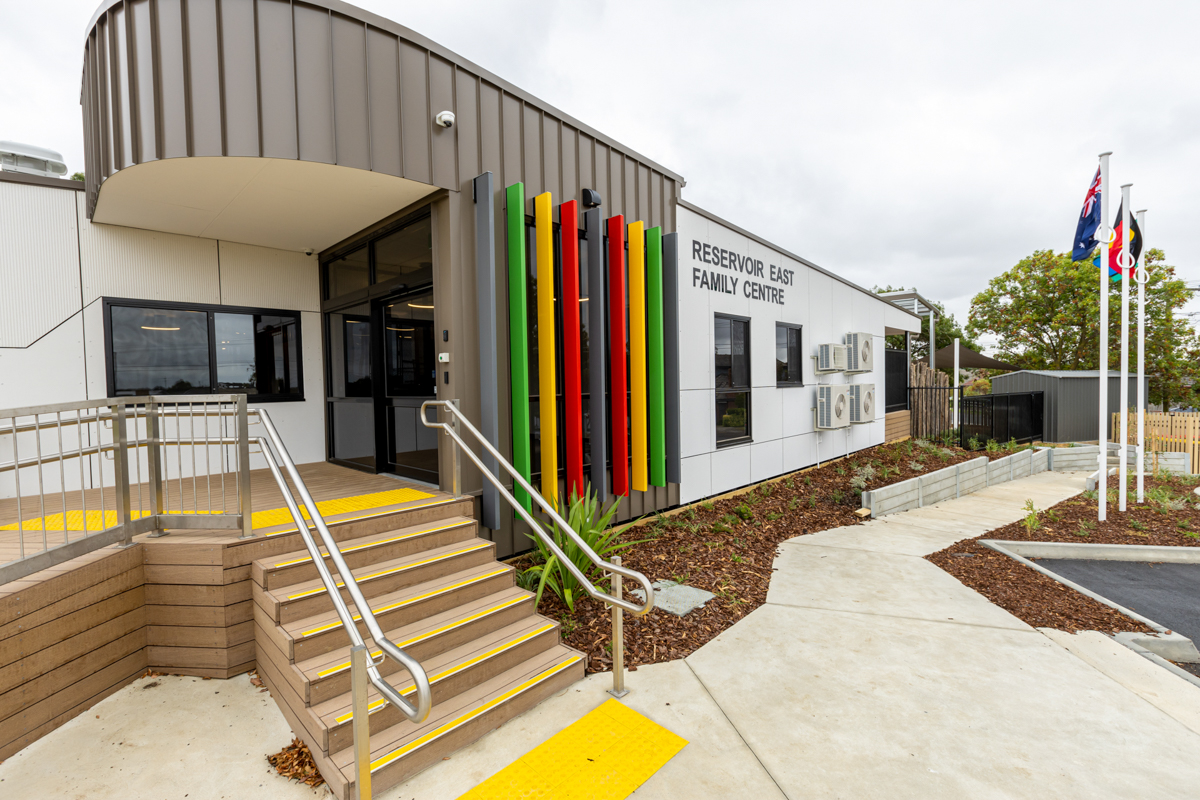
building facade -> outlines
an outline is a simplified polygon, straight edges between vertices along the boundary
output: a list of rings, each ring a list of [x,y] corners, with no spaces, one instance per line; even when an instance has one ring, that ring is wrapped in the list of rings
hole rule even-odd
[[[920,330],[917,316],[682,200],[683,177],[408,29],[337,0],[109,0],[96,11],[86,41],[81,94],[87,164],[85,183],[0,173],[0,408],[146,393],[247,392],[251,405],[267,403],[294,457],[448,485],[449,450],[417,417],[422,401],[450,398],[543,493],[566,496],[585,482],[620,500],[623,519],[719,493],[884,441],[883,415],[828,431],[817,427],[818,405],[847,398],[819,387],[849,387],[855,402],[868,383],[884,397],[883,335]],[[481,497],[480,514],[502,555],[524,549],[524,537],[469,468],[463,488]],[[868,370],[819,371],[814,358],[853,334],[880,354]],[[539,387],[553,382],[553,403]]]

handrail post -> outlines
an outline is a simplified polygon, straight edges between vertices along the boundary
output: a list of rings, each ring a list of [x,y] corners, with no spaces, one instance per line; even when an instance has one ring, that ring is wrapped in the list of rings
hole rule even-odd
[[[150,514],[154,520],[155,530],[150,534],[150,538],[158,538],[167,535],[167,531],[163,530],[159,518],[164,512],[164,503],[162,473],[162,458],[161,421],[158,404],[152,399],[148,399],[145,406],[147,433],[147,454],[151,509]]]
[[[618,604],[612,604],[612,646],[613,668],[613,688],[608,692],[617,698],[624,697],[629,691],[625,688],[624,675],[623,616],[623,610]],[[622,599],[622,575],[614,571],[611,575],[612,596],[619,600]],[[621,556],[613,556],[610,560],[613,565],[621,567]]]
[[[131,495],[129,483],[128,442],[127,424],[124,404],[117,403],[110,406],[113,419],[115,489],[117,495],[116,510],[119,525],[122,529],[124,535],[121,547],[128,547],[132,545],[131,511]]]
[[[456,498],[460,497],[462,492],[461,473],[461,460],[458,452],[458,448],[454,438],[449,436],[451,448],[451,494]],[[457,414],[449,414],[450,429],[456,436],[459,432],[459,419]],[[453,399],[449,401],[457,411],[459,405],[459,399]]]
[[[239,472],[238,488],[242,533],[239,539],[253,538],[252,510],[250,478],[247,394],[237,395],[236,405],[238,462]]]
[[[356,644],[351,649],[351,680],[353,723],[353,739],[355,774],[355,793],[359,800],[371,800],[372,796],[369,727],[367,652],[365,644]]]

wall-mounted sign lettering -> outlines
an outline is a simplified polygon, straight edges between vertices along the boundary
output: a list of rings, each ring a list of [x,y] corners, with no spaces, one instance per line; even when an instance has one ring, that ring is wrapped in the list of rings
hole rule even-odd
[[[692,269],[693,286],[727,294],[740,294],[746,298],[784,305],[785,296],[783,287],[793,285],[795,271],[772,265],[766,265],[761,261],[693,239],[692,246],[693,259],[733,272],[742,273],[742,277],[696,267]],[[765,283],[755,278],[767,279],[771,283]]]

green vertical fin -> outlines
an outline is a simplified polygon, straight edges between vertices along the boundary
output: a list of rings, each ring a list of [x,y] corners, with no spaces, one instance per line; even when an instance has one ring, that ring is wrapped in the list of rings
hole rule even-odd
[[[528,324],[526,274],[525,200],[523,183],[517,183],[506,188],[506,216],[510,351],[510,378],[512,398],[512,464],[525,481],[531,481],[531,453]],[[533,510],[530,494],[518,486],[514,486],[514,496],[528,512]]]
[[[647,302],[647,336],[648,408],[650,485],[666,487],[666,440],[665,419],[666,415],[663,298],[663,266],[662,227],[655,227],[646,230],[647,272],[646,298]]]

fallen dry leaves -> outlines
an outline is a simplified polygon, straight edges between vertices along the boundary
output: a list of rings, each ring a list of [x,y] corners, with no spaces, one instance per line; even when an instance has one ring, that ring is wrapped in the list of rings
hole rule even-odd
[[[268,755],[267,759],[280,775],[307,785],[314,788],[323,785],[325,781],[318,770],[307,745],[300,738],[294,738],[290,745],[284,747],[280,752],[273,755]]]

